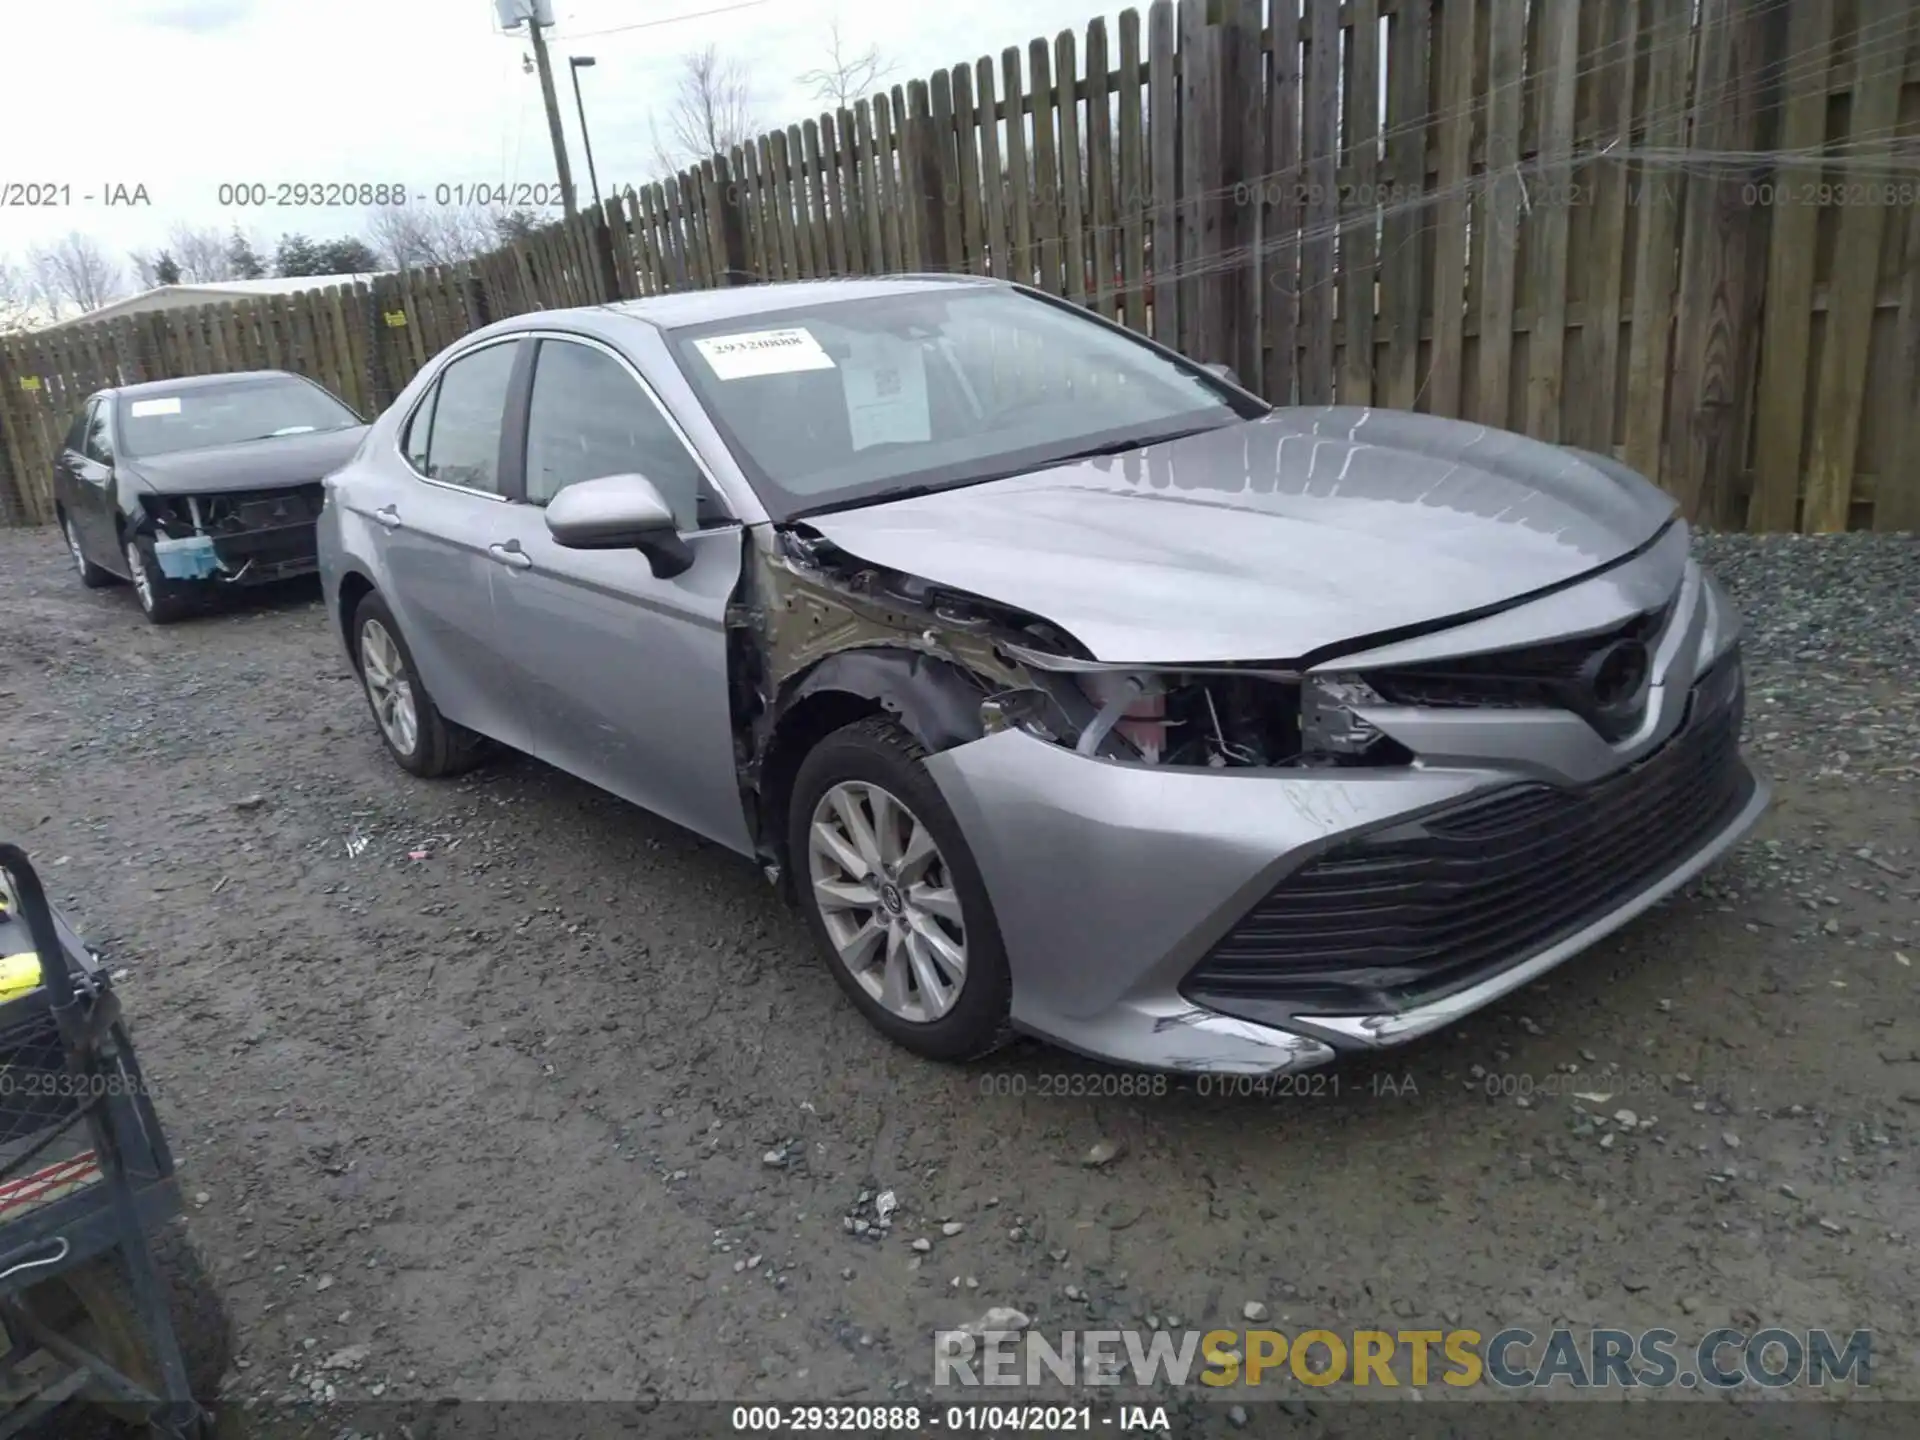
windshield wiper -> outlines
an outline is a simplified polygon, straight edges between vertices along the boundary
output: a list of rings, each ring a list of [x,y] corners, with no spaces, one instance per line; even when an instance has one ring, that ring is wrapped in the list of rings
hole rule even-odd
[[[1122,438],[1048,458],[1031,468],[1038,469],[1077,460],[1117,454],[1151,445],[1173,441],[1224,427],[1210,424],[1162,433],[1150,433]]]

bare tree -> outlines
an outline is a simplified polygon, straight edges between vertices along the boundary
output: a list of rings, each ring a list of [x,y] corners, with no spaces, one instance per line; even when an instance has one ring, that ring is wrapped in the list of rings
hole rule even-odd
[[[199,229],[183,224],[172,228],[168,235],[165,251],[174,261],[179,273],[178,283],[192,284],[224,281],[237,278],[230,237],[213,227]]]
[[[91,236],[75,231],[49,245],[36,247],[29,252],[29,260],[42,297],[55,307],[70,304],[84,313],[93,311],[124,291],[124,277],[119,263],[111,258]]]
[[[29,329],[37,318],[39,296],[32,275],[24,268],[0,255],[0,335]]]
[[[660,123],[654,125],[655,159],[663,173],[673,173],[754,138],[759,128],[747,72],[735,61],[723,60],[711,43],[703,49],[681,57],[681,73],[665,114],[664,135]]]
[[[849,54],[844,46],[837,17],[831,24],[827,62],[824,66],[802,73],[796,82],[811,87],[817,99],[832,103],[836,109],[847,109],[874,89],[896,66],[884,59],[876,45],[856,54]]]
[[[452,264],[479,255],[498,244],[495,214],[482,206],[442,207],[393,206],[377,209],[368,231],[368,239],[384,265],[395,270]]]

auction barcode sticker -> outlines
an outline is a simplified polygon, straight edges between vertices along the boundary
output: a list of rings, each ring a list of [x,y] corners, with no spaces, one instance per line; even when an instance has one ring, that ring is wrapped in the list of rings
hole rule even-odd
[[[693,343],[718,379],[727,380],[784,373],[835,368],[833,360],[805,328],[789,328],[738,333],[733,335],[696,339]]]

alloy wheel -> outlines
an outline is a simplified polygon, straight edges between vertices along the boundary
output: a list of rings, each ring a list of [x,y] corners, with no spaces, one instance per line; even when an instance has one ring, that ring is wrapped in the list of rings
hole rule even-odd
[[[126,544],[125,554],[130,574],[140,605],[144,611],[151,612],[154,607],[154,595],[152,582],[136,540],[129,539]]]
[[[377,721],[390,744],[402,755],[411,755],[418,740],[418,718],[409,674],[396,642],[378,619],[367,619],[362,626],[359,645],[363,678]]]
[[[808,832],[809,879],[813,896],[832,946],[851,977],[889,1013],[915,1024],[936,1021],[953,1009],[967,978],[967,951],[962,907],[949,870],[929,829],[899,798],[872,782],[849,780],[831,786],[816,804]]]

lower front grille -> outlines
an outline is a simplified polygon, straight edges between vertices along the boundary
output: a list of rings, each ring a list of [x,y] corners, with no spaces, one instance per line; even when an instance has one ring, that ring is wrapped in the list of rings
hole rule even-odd
[[[1623,903],[1674,867],[1732,820],[1751,793],[1752,781],[1737,755],[1742,703],[1737,657],[1731,657],[1696,684],[1682,728],[1658,750],[1631,768],[1580,790],[1520,785],[1336,847],[1287,877],[1207,953],[1181,988],[1196,1003],[1257,1019],[1277,1000],[1297,1010],[1392,1010],[1431,1000],[1540,952]]]

